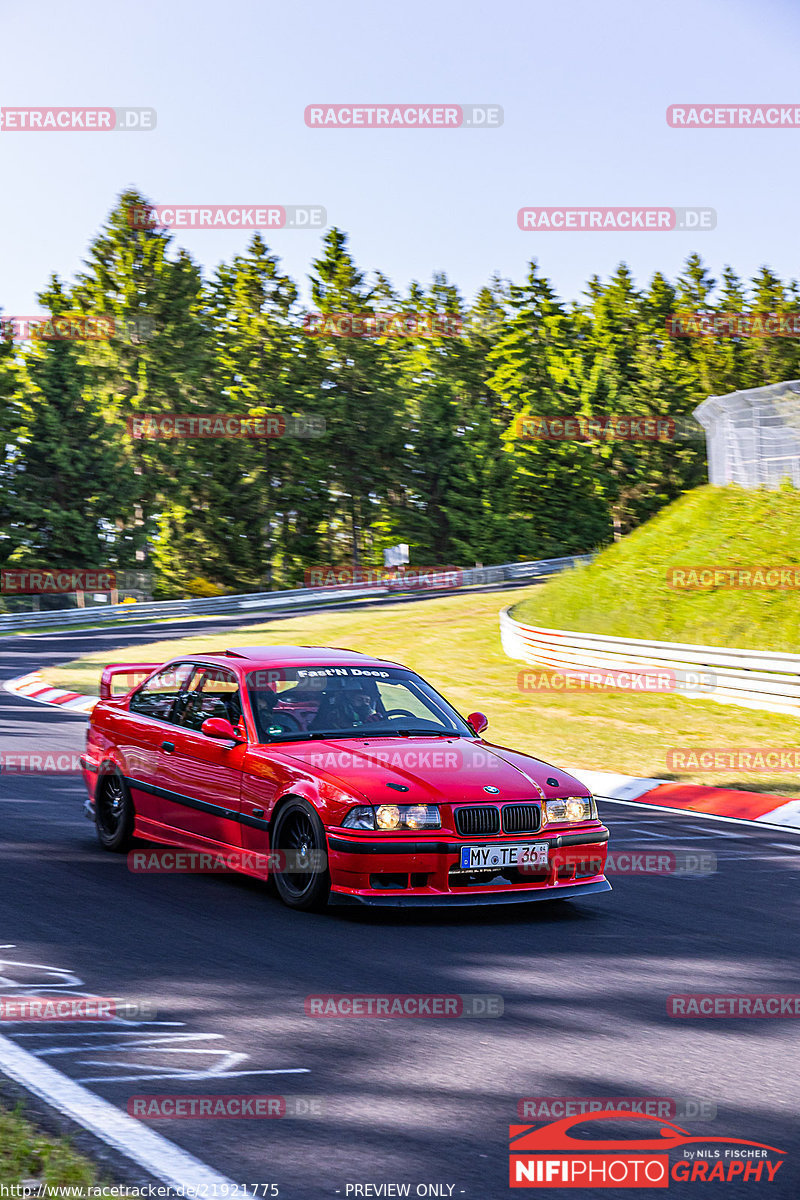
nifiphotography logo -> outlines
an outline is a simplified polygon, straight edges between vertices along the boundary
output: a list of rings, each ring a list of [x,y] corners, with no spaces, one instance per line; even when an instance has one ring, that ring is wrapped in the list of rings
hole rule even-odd
[[[673,1182],[772,1182],[783,1165],[784,1152],[770,1145],[735,1138],[694,1136],[680,1126],[659,1118],[620,1109],[568,1117],[540,1126],[510,1125],[510,1187],[569,1188],[634,1187],[666,1188]],[[642,1136],[601,1139],[590,1137],[593,1122],[634,1122],[633,1132]]]

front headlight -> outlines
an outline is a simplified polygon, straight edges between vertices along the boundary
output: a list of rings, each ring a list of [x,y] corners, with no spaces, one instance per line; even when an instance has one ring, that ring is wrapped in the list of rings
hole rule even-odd
[[[544,801],[542,805],[542,824],[551,823],[576,823],[597,818],[596,804],[594,798],[590,797],[569,797],[561,799],[552,799]]]
[[[432,805],[380,805],[377,809],[365,806],[359,806],[350,810],[342,822],[343,827],[359,829],[379,830],[388,832],[400,829],[417,830],[442,828],[439,807]]]
[[[370,806],[358,806],[351,809],[345,817],[342,823],[343,827],[366,830],[375,830],[374,809]]]
[[[406,827],[413,830],[422,829],[441,828],[440,812],[438,806],[419,805],[401,806],[401,816]]]

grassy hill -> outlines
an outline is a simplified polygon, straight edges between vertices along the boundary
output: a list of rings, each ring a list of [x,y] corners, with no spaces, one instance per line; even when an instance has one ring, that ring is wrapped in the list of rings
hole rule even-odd
[[[718,587],[701,591],[676,590],[667,584],[667,572],[673,568],[726,567],[744,568],[800,566],[800,491],[788,488],[777,491],[748,491],[734,486],[723,488],[707,486],[692,491],[617,544],[602,552],[593,563],[557,577],[514,608],[514,617],[530,624],[627,637],[768,650],[800,651],[800,588],[773,590]]]

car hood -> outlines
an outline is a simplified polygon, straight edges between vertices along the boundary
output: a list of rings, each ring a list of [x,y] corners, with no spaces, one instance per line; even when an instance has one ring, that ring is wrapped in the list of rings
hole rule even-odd
[[[357,792],[375,803],[488,803],[515,800],[531,800],[568,795],[584,796],[588,794],[586,786],[563,771],[533,757],[479,740],[436,737],[377,737],[361,739],[349,738],[281,744],[281,755],[293,759],[335,781],[343,789]]]

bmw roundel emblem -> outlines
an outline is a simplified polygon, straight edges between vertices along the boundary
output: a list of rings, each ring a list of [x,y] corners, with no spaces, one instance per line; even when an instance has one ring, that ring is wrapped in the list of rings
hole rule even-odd
[[[500,789],[492,785],[487,785],[482,789],[486,792],[492,794],[499,794]]]

